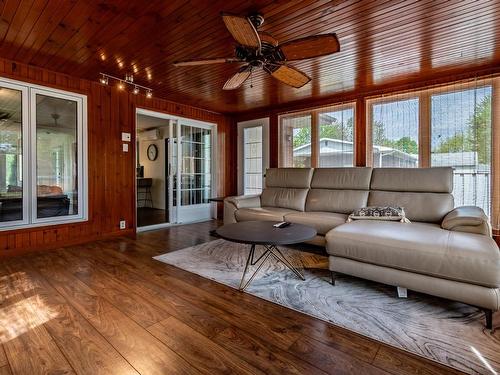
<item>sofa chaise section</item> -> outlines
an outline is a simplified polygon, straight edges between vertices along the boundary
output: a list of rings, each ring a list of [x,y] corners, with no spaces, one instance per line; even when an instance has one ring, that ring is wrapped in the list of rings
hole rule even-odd
[[[491,312],[500,309],[500,255],[498,247],[492,238],[487,217],[479,207],[467,207],[453,208],[452,183],[452,168],[407,169],[383,168],[373,170],[368,205],[393,206],[402,206],[411,223],[371,220],[356,221],[339,226],[327,233],[326,239],[330,270],[428,294],[459,301],[487,309],[488,325],[491,326]]]

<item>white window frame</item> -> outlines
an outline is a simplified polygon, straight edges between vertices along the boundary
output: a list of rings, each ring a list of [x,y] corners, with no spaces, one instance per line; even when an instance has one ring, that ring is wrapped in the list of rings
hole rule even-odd
[[[238,133],[237,135],[238,141],[237,151],[238,155],[238,163],[237,167],[238,173],[238,194],[243,195],[245,190],[244,181],[245,170],[244,151],[244,129],[258,127],[262,126],[262,157],[263,187],[265,186],[265,173],[269,166],[269,117],[256,119],[240,122],[237,123]]]
[[[71,92],[4,78],[0,78],[0,87],[10,88],[22,91],[22,101],[23,159],[23,220],[4,222],[0,223],[0,231],[79,222],[88,221],[88,159],[87,128],[87,96]],[[77,143],[78,185],[78,214],[74,215],[58,216],[47,218],[37,218],[37,188],[36,165],[37,161],[36,154],[36,94],[45,95],[51,97],[75,101],[77,105]]]
[[[30,188],[30,184],[29,180],[30,172],[29,162],[30,158],[30,139],[29,116],[29,102],[28,87],[20,84],[14,81],[0,79],[0,87],[19,91],[21,92],[22,136],[22,173],[23,177],[22,194],[23,194],[22,201],[22,214],[23,216],[21,220],[10,221],[6,222],[0,222],[0,230],[4,230],[29,225],[29,216],[30,198],[29,194]]]

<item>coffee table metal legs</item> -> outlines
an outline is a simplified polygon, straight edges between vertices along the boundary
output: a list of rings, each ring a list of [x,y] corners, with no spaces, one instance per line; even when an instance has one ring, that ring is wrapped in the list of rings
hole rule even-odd
[[[264,245],[265,251],[258,259],[254,260],[255,252],[255,245],[251,245],[250,251],[248,256],[243,274],[240,283],[239,290],[244,291],[260,270],[268,258],[272,256],[278,261],[282,263],[289,269],[298,277],[303,280],[305,280],[304,276],[301,273],[282,253],[275,245]],[[256,265],[260,260],[260,264],[248,280],[249,281],[244,282],[248,269],[249,265]]]

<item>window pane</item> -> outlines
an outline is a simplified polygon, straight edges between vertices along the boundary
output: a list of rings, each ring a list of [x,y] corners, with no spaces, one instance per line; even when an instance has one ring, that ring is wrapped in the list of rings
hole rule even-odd
[[[258,126],[254,127],[244,128],[243,136],[244,148],[244,194],[260,194],[262,190],[263,170],[263,165],[262,126]]]
[[[284,167],[311,167],[311,115],[305,115],[307,116],[287,117],[282,118],[281,139],[281,157],[280,164]]]
[[[354,162],[353,151],[354,151],[353,142],[353,135],[354,107],[342,110],[319,113],[320,130],[319,128],[320,146],[319,152],[320,158],[320,167],[352,167]]]
[[[0,88],[0,222],[7,222],[23,219],[23,188],[22,141],[22,91],[5,88]]]
[[[77,147],[77,105],[76,101],[36,94],[36,151],[37,155],[36,166],[37,173],[36,177],[37,187],[37,218],[44,218],[78,214]]]
[[[481,207],[490,216],[491,186],[491,130],[492,126],[491,109],[492,86],[485,86],[472,89],[437,94],[431,96],[431,166],[454,166],[454,197],[456,206],[467,205],[475,205]]]
[[[411,99],[401,100],[377,104],[373,104],[372,109],[371,127],[372,129],[372,145],[373,167],[418,167],[418,140],[419,118],[419,105],[418,98]]]

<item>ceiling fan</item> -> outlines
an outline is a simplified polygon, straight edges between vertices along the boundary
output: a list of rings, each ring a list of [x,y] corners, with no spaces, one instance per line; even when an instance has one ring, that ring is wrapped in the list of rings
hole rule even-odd
[[[222,13],[222,18],[226,27],[238,44],[235,49],[235,56],[224,58],[196,59],[174,62],[174,66],[192,66],[223,63],[242,63],[246,64],[224,83],[223,90],[233,90],[239,88],[251,75],[254,70],[261,69],[280,81],[292,87],[299,88],[308,83],[312,79],[299,70],[287,64],[287,62],[328,55],[340,51],[339,41],[334,33],[316,35],[293,40],[280,44],[269,33],[256,31],[264,22],[264,17],[260,14],[253,14],[247,17],[230,14]]]

